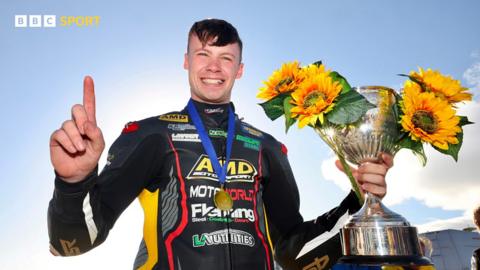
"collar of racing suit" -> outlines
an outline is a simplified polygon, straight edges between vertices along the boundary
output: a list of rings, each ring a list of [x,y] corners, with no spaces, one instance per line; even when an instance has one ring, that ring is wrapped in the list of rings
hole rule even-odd
[[[195,106],[202,120],[205,127],[213,127],[226,128],[228,121],[228,111],[229,105],[235,111],[233,103],[231,102],[223,104],[211,104],[197,101],[193,100]]]

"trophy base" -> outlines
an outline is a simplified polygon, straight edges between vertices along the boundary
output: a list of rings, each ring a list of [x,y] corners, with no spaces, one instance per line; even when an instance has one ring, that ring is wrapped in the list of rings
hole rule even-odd
[[[386,258],[390,255],[392,258],[415,257],[419,258],[423,256],[418,238],[417,229],[409,224],[407,220],[400,215],[385,207],[379,198],[371,194],[367,194],[364,204],[360,210],[351,217],[341,230],[343,255],[350,257],[356,256],[366,258],[369,256],[380,258]]]
[[[338,260],[337,264],[333,266],[332,270],[435,270],[435,268],[431,261],[427,257],[413,256],[344,256]]]

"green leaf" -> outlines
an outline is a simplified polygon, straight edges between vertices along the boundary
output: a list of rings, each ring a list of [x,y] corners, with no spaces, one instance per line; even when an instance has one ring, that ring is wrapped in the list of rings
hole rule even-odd
[[[459,116],[460,118],[459,126],[469,125],[470,124],[474,124],[474,122],[470,122],[466,116]]]
[[[427,158],[424,151],[423,145],[421,141],[416,141],[412,139],[411,138],[408,134],[404,133],[404,135],[397,143],[397,144],[401,149],[405,148],[411,150],[414,154],[420,161],[422,165],[422,166],[426,166]]]
[[[259,104],[264,110],[266,115],[267,115],[272,121],[275,120],[284,114],[284,99],[290,96],[290,93],[283,93],[263,103]]]
[[[295,106],[289,102],[292,100],[291,96],[289,96],[285,98],[283,102],[284,102],[284,106],[285,124],[285,133],[287,133],[289,129],[296,121],[297,120],[291,117],[291,108]]]
[[[397,74],[400,76],[407,77],[412,81],[419,85],[422,89],[422,90],[427,92],[431,92],[431,89],[423,82],[412,76],[404,74]]]
[[[350,91],[341,95],[336,98],[338,99],[332,111],[326,114],[327,120],[331,123],[340,125],[349,124],[355,122],[361,118],[368,110],[376,107],[369,102],[361,95],[355,91]]]
[[[393,106],[393,112],[396,119],[400,119],[400,118],[403,114],[403,113],[400,106],[400,101],[401,103],[403,99],[401,95],[395,91],[393,91],[393,93],[395,97],[395,103],[391,106]]]
[[[423,84],[424,83],[420,81],[416,78],[412,76],[405,74],[397,74],[400,76],[406,77],[410,79],[412,81],[420,85],[421,87]]]
[[[344,94],[350,91],[351,91],[351,87],[347,80],[341,75],[338,72],[334,71],[329,74],[329,75],[332,79],[335,83],[335,81],[339,82],[342,86],[342,90],[341,90],[340,94]]]
[[[462,130],[459,134],[458,132],[456,137],[459,142],[458,144],[448,144],[448,149],[446,150],[441,149],[435,146],[433,146],[436,150],[442,153],[451,156],[457,163],[458,159],[458,155],[462,145],[463,141],[463,128]],[[473,124],[473,122],[470,122],[466,116],[459,116],[460,118],[459,126],[465,126],[463,125]]]
[[[321,66],[322,65],[322,61],[320,60],[318,61],[317,61],[311,64],[318,66]]]
[[[457,163],[458,159],[458,155],[463,142],[463,131],[459,133],[458,132],[456,138],[458,139],[459,143],[457,144],[448,144],[448,148],[447,150],[441,149],[437,147],[432,145],[436,150],[442,153],[451,156]]]

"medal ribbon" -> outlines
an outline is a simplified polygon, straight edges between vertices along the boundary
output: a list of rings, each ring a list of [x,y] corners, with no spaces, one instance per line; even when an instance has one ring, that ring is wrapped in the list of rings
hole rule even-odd
[[[235,130],[235,117],[232,109],[229,105],[228,112],[227,146],[225,160],[223,166],[221,166],[218,157],[210,139],[205,129],[202,121],[197,111],[192,99],[190,99],[188,103],[187,108],[189,114],[197,130],[204,149],[208,155],[217,176],[221,185],[225,183],[227,171],[228,163],[229,163]]]

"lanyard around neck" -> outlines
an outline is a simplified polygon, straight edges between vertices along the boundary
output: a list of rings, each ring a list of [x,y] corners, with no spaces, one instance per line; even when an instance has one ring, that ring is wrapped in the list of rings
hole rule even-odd
[[[210,139],[205,129],[202,121],[200,117],[194,104],[191,98],[188,103],[187,108],[189,114],[197,130],[204,149],[208,155],[217,176],[221,185],[225,183],[228,165],[230,158],[231,154],[231,150],[235,131],[235,118],[232,107],[229,105],[228,112],[228,118],[227,141],[227,146],[225,160],[223,166],[221,166],[218,157]]]

